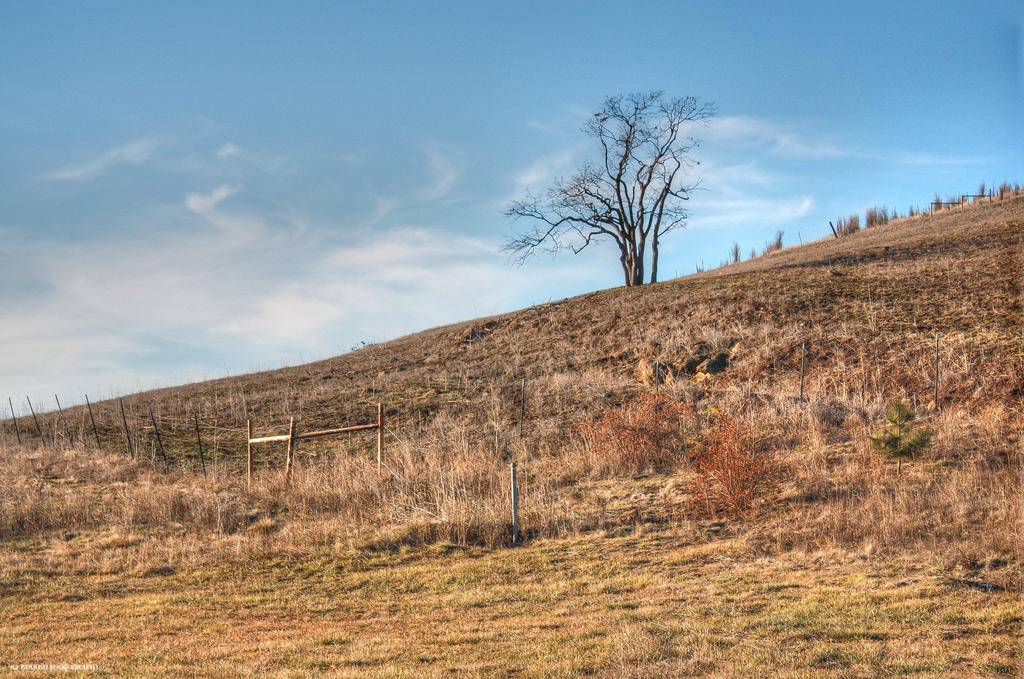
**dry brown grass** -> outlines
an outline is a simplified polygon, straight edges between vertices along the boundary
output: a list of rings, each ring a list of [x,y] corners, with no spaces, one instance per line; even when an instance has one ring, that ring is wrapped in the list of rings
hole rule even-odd
[[[656,528],[559,540],[538,540],[515,550],[459,549],[447,544],[423,550],[297,557],[258,555],[211,567],[110,575],[25,574],[5,577],[0,605],[0,652],[7,663],[60,662],[97,664],[94,676],[126,677],[365,676],[680,677],[841,677],[862,676],[973,677],[1012,676],[1019,670],[1020,606],[1014,594],[982,591],[953,582],[935,563],[919,558],[884,560],[853,552],[831,551],[764,556],[754,553],[743,538]],[[38,676],[38,671],[13,672],[14,677]]]
[[[996,576],[1002,586],[1020,588],[1020,455],[1015,428],[1019,413],[999,403],[977,411],[947,410],[925,416],[923,424],[936,432],[931,446],[900,473],[871,450],[867,436],[882,427],[886,402],[880,398],[814,399],[803,404],[788,393],[763,395],[738,384],[724,386],[710,396],[681,381],[666,386],[662,398],[670,403],[692,401],[696,412],[672,433],[633,417],[615,430],[654,445],[653,457],[620,450],[597,436],[568,432],[569,439],[556,446],[545,428],[538,426],[524,440],[515,440],[512,432],[496,429],[493,438],[474,439],[472,428],[440,416],[424,427],[417,439],[392,445],[382,474],[368,454],[304,460],[286,487],[280,469],[260,467],[252,490],[230,468],[219,467],[208,476],[130,461],[116,454],[91,455],[77,449],[21,451],[0,464],[0,533],[8,539],[37,535],[52,547],[39,553],[9,553],[2,566],[16,570],[39,568],[88,572],[141,571],[237,558],[241,554],[300,554],[437,543],[497,547],[509,542],[508,459],[519,459],[523,532],[529,538],[571,536],[637,522],[670,525],[703,520],[701,467],[691,463],[681,441],[685,432],[694,454],[716,439],[723,412],[741,422],[761,450],[780,450],[786,472],[781,489],[765,497],[756,515],[735,519],[733,529],[772,553],[822,549],[853,549],[890,556],[918,551],[951,561],[1004,564]],[[68,560],[60,535],[88,530],[104,536]],[[737,453],[761,459],[764,453],[744,449]]]

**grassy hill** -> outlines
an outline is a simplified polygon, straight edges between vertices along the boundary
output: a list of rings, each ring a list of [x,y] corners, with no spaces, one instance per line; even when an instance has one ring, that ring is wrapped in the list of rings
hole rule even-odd
[[[1020,670],[1020,433],[1023,365],[1021,286],[1024,195],[892,222],[653,286],[607,290],[503,315],[437,328],[312,364],[138,394],[124,399],[139,459],[126,457],[118,402],[93,404],[103,450],[96,450],[86,410],[78,408],[40,418],[47,445],[38,449],[20,420],[27,446],[17,447],[9,421],[0,487],[2,655],[16,663],[73,656],[115,675],[212,675],[599,676],[991,676]],[[301,444],[292,484],[284,485],[280,444],[258,446],[256,483],[245,487],[245,420],[260,433],[284,433],[292,415],[302,431],[375,421],[378,401],[388,414],[383,471],[377,471],[373,433]],[[874,452],[868,437],[882,430],[887,404],[904,397],[932,442],[901,468]],[[509,548],[509,462],[519,465],[524,545]],[[199,417],[208,471],[199,471],[193,413]],[[171,468],[161,465],[148,408],[158,423]]]
[[[591,411],[588,401],[546,400],[565,383],[578,380],[579,389],[611,382],[626,395],[644,386],[630,379],[640,359],[658,360],[678,368],[695,355],[730,353],[730,369],[714,383],[720,388],[744,383],[766,392],[792,388],[799,366],[799,344],[808,342],[808,393],[823,397],[870,390],[883,400],[900,392],[922,400],[932,376],[924,356],[935,330],[943,332],[943,365],[953,360],[943,378],[943,396],[950,404],[970,405],[965,400],[1005,400],[1019,384],[1021,309],[1019,293],[1021,197],[896,221],[839,239],[826,239],[697,275],[634,289],[611,289],[503,315],[437,328],[307,365],[141,393],[124,398],[133,432],[140,427],[147,456],[155,448],[147,408],[152,406],[170,449],[195,457],[192,412],[199,413],[201,426],[221,433],[217,444],[227,456],[243,455],[246,418],[261,430],[285,431],[288,416],[300,417],[305,429],[373,419],[377,402],[385,402],[396,436],[439,414],[478,419],[480,399],[500,397],[503,419],[517,422],[519,378],[528,378],[528,421],[543,420],[570,410]],[[93,404],[105,448],[123,446],[121,415],[117,401]],[[84,408],[66,412],[75,440],[92,433]],[[64,424],[52,413],[42,418],[45,438],[64,437]],[[21,418],[22,432],[33,432],[31,420]],[[986,368],[978,373],[968,369],[983,359]],[[5,422],[5,434],[14,436],[10,422]]]

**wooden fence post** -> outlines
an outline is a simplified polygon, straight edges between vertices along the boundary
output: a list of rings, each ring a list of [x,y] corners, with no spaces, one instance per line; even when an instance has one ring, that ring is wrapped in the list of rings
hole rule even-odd
[[[253,471],[253,449],[251,440],[252,438],[252,427],[251,420],[247,420],[247,487],[251,490]]]
[[[934,393],[934,400],[936,411],[939,409],[939,377],[940,379],[939,370],[939,331],[935,330],[935,370]]]
[[[286,484],[290,483],[290,479],[293,462],[293,454],[295,446],[295,418],[291,417],[290,419],[288,445],[287,450],[286,465],[285,476]]]
[[[800,401],[804,401],[804,389],[805,367],[805,356],[806,342],[803,342],[801,348],[801,357],[800,380]]]
[[[85,399],[87,403],[87,406],[94,436],[98,450],[102,449],[101,448],[100,441],[90,402],[88,398],[87,394],[85,394]]]
[[[42,433],[39,423],[31,403],[30,399],[27,395],[26,398],[36,429],[42,445],[45,445],[45,440]]]
[[[14,409],[13,404],[11,397],[9,397],[9,404],[16,433],[17,439],[19,446],[22,445],[22,440],[20,435],[20,431]]]
[[[127,422],[123,399],[119,398],[119,402],[121,411],[127,448],[131,459],[135,460],[135,450],[133,446]]]
[[[194,420],[197,439],[198,450],[200,458],[202,471],[205,479],[206,473],[205,460],[203,450],[201,437],[199,428],[197,412],[194,412]],[[251,431],[250,433],[250,439],[251,437]]]
[[[519,537],[519,531],[518,508],[519,503],[517,481],[517,462],[512,462],[510,466],[511,476],[512,515],[512,543],[517,544]]]
[[[60,418],[64,426],[65,432],[69,446],[71,442],[71,437],[70,430],[65,417],[58,397],[56,393],[54,393],[55,399],[57,405]],[[55,437],[55,443],[56,441],[56,435]]]
[[[151,406],[148,406],[149,411],[156,436],[159,450],[165,465],[165,469],[169,469],[169,464],[162,444],[162,440],[158,426]]]
[[[382,467],[383,434],[384,418],[382,403],[379,402],[377,412],[377,466],[378,474],[380,474]]]

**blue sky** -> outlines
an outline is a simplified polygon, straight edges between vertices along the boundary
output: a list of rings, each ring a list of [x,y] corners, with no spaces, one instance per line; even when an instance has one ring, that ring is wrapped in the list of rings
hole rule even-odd
[[[1022,4],[1005,2],[770,3],[706,2],[555,3],[403,2],[3,3],[0,15],[0,394],[80,402],[83,391],[97,397],[318,359],[421,329],[621,284],[617,262],[609,250],[537,258],[518,268],[497,251],[513,226],[501,213],[509,201],[569,174],[592,152],[579,127],[609,94],[655,89],[716,103],[720,115],[701,135],[690,226],[662,242],[662,279],[720,262],[735,239],[747,253],[783,229],[787,245],[827,235],[827,221],[879,204],[900,209],[1003,180],[1024,181]]]

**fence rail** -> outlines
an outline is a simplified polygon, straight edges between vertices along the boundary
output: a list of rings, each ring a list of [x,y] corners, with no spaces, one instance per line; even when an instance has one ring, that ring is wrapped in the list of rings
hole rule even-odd
[[[977,194],[961,194],[959,200],[949,201],[943,201],[938,199],[934,200],[930,203],[931,211],[943,207],[959,206],[962,210],[966,202],[986,198],[991,202],[997,197],[991,188],[987,193]]]
[[[300,433],[296,432],[296,421],[294,417],[290,418],[289,434],[252,437],[252,422],[248,419],[246,424],[247,440],[247,483],[250,488],[252,483],[254,459],[253,444],[276,442],[288,442],[286,461],[285,476],[286,483],[290,481],[296,443],[296,441],[368,430],[377,430],[377,464],[379,473],[382,465],[384,418],[383,404],[377,403],[377,422],[369,424],[348,426]]]

